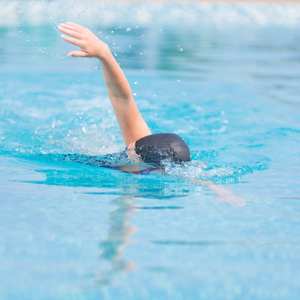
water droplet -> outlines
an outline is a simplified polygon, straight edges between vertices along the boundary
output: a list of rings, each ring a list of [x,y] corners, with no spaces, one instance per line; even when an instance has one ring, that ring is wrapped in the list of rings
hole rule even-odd
[[[182,80],[178,79],[177,78],[177,82],[180,82]]]
[[[134,85],[137,85],[138,83],[138,81],[134,82]]]
[[[126,32],[131,31],[131,28],[127,28],[126,31]]]
[[[182,52],[183,50],[183,48],[181,48],[178,50]]]
[[[112,35],[114,32],[115,31],[111,31]]]

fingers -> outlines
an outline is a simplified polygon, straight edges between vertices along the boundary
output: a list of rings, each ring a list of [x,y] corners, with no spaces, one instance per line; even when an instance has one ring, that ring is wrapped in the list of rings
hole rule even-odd
[[[68,23],[61,23],[60,26],[61,27],[71,30],[76,31],[80,33],[83,33],[88,29],[84,27],[77,24],[70,22],[66,22]]]
[[[80,32],[85,31],[87,28],[84,27],[75,23],[71,22],[69,22],[65,23],[69,26],[71,26],[75,28]]]
[[[83,35],[80,33],[75,31],[70,28],[64,27],[62,26],[58,26],[58,29],[62,32],[71,36],[77,39],[83,39]]]
[[[73,38],[63,35],[60,36],[66,41],[81,48],[82,48],[83,45],[81,41],[75,38]]]

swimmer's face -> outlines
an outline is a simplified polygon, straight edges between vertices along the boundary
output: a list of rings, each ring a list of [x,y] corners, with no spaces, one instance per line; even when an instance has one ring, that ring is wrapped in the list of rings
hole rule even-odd
[[[141,158],[139,156],[135,151],[136,142],[133,142],[127,146],[127,150],[127,154],[129,159],[131,159],[137,157],[140,162],[142,162]],[[128,167],[127,165],[126,170],[123,168],[124,171],[128,171],[130,168],[130,171],[132,171],[134,167],[134,171],[142,171],[147,168],[139,166],[132,166]],[[162,168],[158,168],[155,170],[151,171],[151,174],[163,174]],[[130,151],[128,151],[128,150],[132,150]]]

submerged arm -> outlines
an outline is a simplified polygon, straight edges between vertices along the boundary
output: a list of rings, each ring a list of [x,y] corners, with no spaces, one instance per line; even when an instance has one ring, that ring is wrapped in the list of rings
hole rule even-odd
[[[82,49],[77,51],[71,51],[67,56],[82,57],[95,57],[99,59],[103,71],[103,75],[107,90],[117,118],[123,137],[127,146],[131,143],[143,137],[151,134],[150,130],[140,113],[133,98],[130,86],[123,72],[113,56],[107,44],[98,39],[90,30],[74,23],[69,22],[65,24],[60,24],[59,29],[64,33],[70,35],[68,36],[62,35],[62,38],[68,42],[77,46]]]
[[[246,204],[245,200],[235,195],[230,191],[224,187],[219,185],[214,184],[212,181],[206,181],[195,179],[190,179],[192,180],[184,179],[186,180],[197,185],[205,186],[211,190],[216,196],[216,200],[220,202],[225,202],[230,204],[234,206],[245,206]]]

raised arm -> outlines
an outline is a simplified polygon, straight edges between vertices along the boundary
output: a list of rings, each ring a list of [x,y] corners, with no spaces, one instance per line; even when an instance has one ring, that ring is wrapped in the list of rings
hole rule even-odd
[[[136,105],[128,82],[123,72],[113,56],[107,44],[97,38],[90,30],[75,23],[69,22],[65,24],[60,24],[59,30],[70,36],[62,35],[63,39],[68,42],[79,47],[82,50],[72,51],[67,56],[82,57],[95,57],[99,59],[103,71],[103,75],[109,96],[119,124],[124,140],[127,146],[131,143],[143,137],[151,134],[151,132],[141,115]]]

